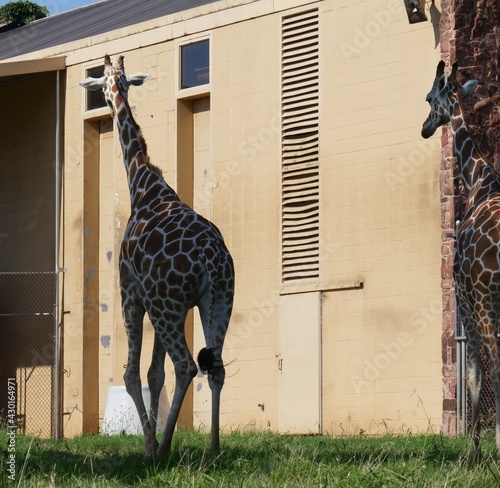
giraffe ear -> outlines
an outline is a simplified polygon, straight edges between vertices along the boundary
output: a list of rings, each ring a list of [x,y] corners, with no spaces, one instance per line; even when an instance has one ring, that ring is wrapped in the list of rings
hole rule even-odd
[[[145,83],[150,77],[151,76],[147,73],[140,72],[132,75],[126,75],[127,83],[128,81],[129,85],[139,86]]]
[[[478,84],[478,80],[469,80],[461,87],[460,88],[460,93],[462,97],[464,97],[473,93],[476,88]]]
[[[89,77],[79,83],[82,87],[91,91],[96,91],[103,88],[104,84],[104,77],[98,78],[100,79],[94,78]]]
[[[444,74],[445,64],[445,63],[442,59],[438,64],[436,72],[436,79]]]

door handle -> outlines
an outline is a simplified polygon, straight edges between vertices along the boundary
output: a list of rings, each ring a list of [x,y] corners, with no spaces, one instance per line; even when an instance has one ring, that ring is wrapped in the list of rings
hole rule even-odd
[[[281,373],[282,370],[283,360],[281,356],[281,354],[276,354],[276,356],[278,359],[278,369]]]

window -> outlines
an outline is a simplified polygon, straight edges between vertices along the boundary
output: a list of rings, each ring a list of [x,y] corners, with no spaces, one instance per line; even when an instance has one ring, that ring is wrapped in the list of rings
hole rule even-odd
[[[93,110],[99,108],[105,107],[107,105],[105,99],[103,91],[101,90],[94,91],[86,90],[86,111]],[[100,78],[103,74],[104,70],[104,65],[96,67],[86,70],[86,77]]]
[[[181,46],[181,89],[186,89],[210,83],[209,82],[209,40],[205,40]]]

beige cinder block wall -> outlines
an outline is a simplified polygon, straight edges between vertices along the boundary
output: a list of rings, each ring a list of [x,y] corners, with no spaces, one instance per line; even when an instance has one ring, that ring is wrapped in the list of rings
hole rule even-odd
[[[277,6],[268,1],[254,2],[213,14],[195,15],[175,19],[160,41],[153,28],[134,45],[133,37],[110,36],[95,46],[72,54],[67,72],[65,217],[66,253],[65,310],[66,314],[65,359],[65,436],[82,432],[83,387],[87,373],[98,374],[99,393],[98,417],[102,420],[108,385],[121,385],[127,345],[122,323],[117,280],[118,252],[129,209],[128,193],[116,129],[106,133],[107,108],[90,115],[84,112],[84,91],[77,85],[88,67],[99,65],[105,53],[126,55],[127,72],[148,71],[153,75],[144,88],[131,90],[130,99],[154,163],[161,167],[169,184],[177,186],[177,116],[178,102],[176,49],[191,36],[209,36],[211,44],[211,77],[208,114],[210,162],[204,175],[194,175],[194,196],[204,193],[209,182],[211,202],[203,201],[203,211],[221,229],[236,263],[237,283],[234,310],[224,353],[228,374],[222,397],[222,425],[228,429],[279,428],[280,411],[288,399],[279,397],[279,307],[282,288],[280,266],[281,151],[280,50],[282,16],[304,9],[320,9],[320,187],[321,191],[320,244],[321,279],[308,291],[321,291],[322,354],[320,423],[323,432],[343,433],[424,430],[431,424],[439,427],[441,414],[440,305],[440,222],[438,165],[440,145],[438,136],[422,144],[419,131],[427,110],[424,100],[439,54],[432,23],[409,25],[401,2],[376,0],[358,3],[333,1],[311,3],[290,0]],[[100,370],[89,371],[82,361],[85,286],[85,194],[85,163],[100,157],[99,191],[88,197],[99,208],[98,297],[93,306],[99,317],[97,357]],[[210,396],[206,377],[194,379],[194,427],[209,426]],[[142,377],[145,383],[152,340],[152,328],[145,324]],[[198,318],[195,312],[194,356],[204,343]],[[167,362],[167,396],[173,392],[172,370]],[[345,290],[362,280],[364,288]]]
[[[396,431],[439,429],[441,422],[441,333],[439,165],[440,145],[439,136],[424,142],[420,136],[420,128],[428,109],[425,99],[439,57],[438,28],[429,22],[409,25],[401,2],[372,1],[353,4],[348,2],[326,2],[324,14],[324,31],[322,160],[323,192],[323,287],[335,289],[337,283],[349,283],[359,278],[365,282],[362,290],[325,291],[323,302],[323,426],[325,432],[357,434],[362,431],[371,434]]]
[[[427,110],[425,98],[440,53],[435,44],[436,26],[429,22],[410,26],[401,2],[370,1],[359,4],[332,1],[308,5],[304,9],[319,6],[321,37],[321,279],[316,289],[322,290],[322,432],[345,433],[424,430],[441,426],[441,362],[440,223],[438,163],[440,151],[439,137],[423,143],[419,131]],[[214,187],[212,205],[214,221],[223,226],[236,263],[238,290],[224,357],[228,363],[228,379],[223,396],[223,424],[236,428],[278,428],[280,408],[278,304],[282,292],[279,267],[280,157],[280,115],[279,78],[281,18],[298,8],[250,20],[213,32],[212,144],[215,176],[229,172],[229,184]],[[196,377],[195,418],[202,425],[209,425],[209,392],[205,379]],[[342,290],[360,280],[364,289]],[[198,336],[195,351],[203,344]]]

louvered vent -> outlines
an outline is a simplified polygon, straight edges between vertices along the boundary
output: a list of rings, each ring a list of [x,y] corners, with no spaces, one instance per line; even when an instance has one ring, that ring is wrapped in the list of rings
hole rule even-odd
[[[318,30],[319,18],[318,9],[284,17],[282,23],[282,195],[282,280],[284,284],[289,284],[319,279],[319,34]]]

